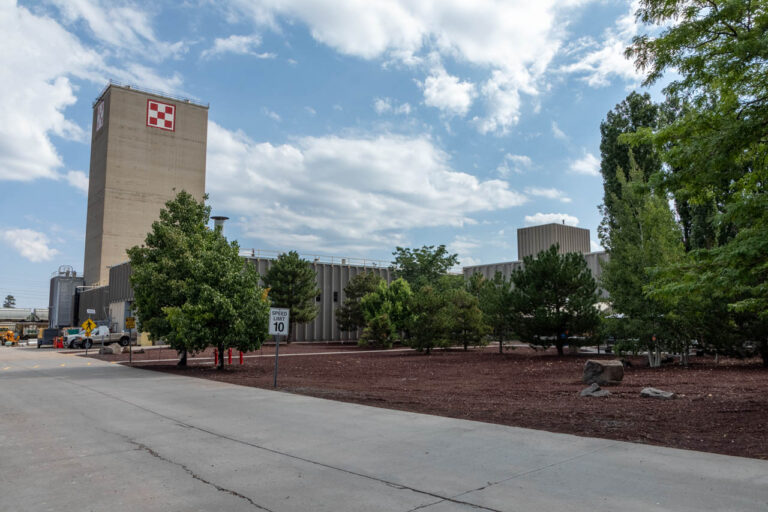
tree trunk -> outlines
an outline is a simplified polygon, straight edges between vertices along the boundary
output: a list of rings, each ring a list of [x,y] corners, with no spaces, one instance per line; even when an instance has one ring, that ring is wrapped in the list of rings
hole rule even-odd
[[[561,342],[556,342],[556,346],[559,357],[564,355],[564,344]]]
[[[763,339],[760,344],[760,348],[759,350],[763,361],[763,365],[764,367],[768,367],[768,339]]]
[[[503,334],[500,334],[499,337],[499,354],[503,354]]]
[[[661,367],[661,350],[659,346],[654,348],[650,348],[648,351],[649,366],[653,368]]]
[[[463,344],[464,351],[467,351],[468,349],[468,341],[465,340]]]
[[[178,361],[177,366],[184,367],[188,366],[187,365],[187,351],[186,349],[182,349],[180,356],[180,360]]]
[[[217,347],[219,355],[218,368],[218,370],[223,370],[224,366],[224,346],[220,343]]]
[[[294,329],[293,328],[293,322],[289,322],[287,335],[286,338],[286,344],[290,344],[291,340],[291,336]]]

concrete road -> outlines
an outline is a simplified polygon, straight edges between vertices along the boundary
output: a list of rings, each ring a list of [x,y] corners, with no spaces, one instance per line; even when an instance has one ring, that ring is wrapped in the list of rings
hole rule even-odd
[[[8,511],[292,511],[602,511],[768,511],[768,462],[535,431],[368,407],[156,373],[43,350],[0,348],[0,511]]]

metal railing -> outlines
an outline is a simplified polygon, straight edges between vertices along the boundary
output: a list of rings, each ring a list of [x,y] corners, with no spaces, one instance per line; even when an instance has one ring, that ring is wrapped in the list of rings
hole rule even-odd
[[[161,91],[120,82],[112,79],[110,79],[108,84],[104,87],[93,102],[91,106],[95,106],[102,98],[105,93],[112,85],[138,91],[139,92],[160,96],[182,102],[187,103],[206,108],[209,108],[210,104],[208,103],[203,103],[193,99]]]
[[[299,253],[300,257],[312,263],[316,263],[377,268],[387,268],[391,266],[391,262],[384,260],[380,260],[368,258],[343,257],[303,253]],[[242,257],[258,259],[277,259],[277,257],[288,251],[283,251],[256,249],[241,249],[239,253]]]

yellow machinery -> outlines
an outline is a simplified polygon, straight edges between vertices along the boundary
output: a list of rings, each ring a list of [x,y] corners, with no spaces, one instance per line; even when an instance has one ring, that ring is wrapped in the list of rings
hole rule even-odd
[[[4,343],[4,344],[8,345],[9,341],[11,345],[17,345],[18,343],[19,337],[11,330],[6,330],[2,335],[2,339]]]

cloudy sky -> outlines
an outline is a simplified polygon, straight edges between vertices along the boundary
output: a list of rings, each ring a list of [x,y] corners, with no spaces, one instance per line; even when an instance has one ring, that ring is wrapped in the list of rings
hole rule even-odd
[[[0,65],[0,186],[3,190],[0,223],[0,296],[15,294],[19,306],[46,306],[49,276],[63,263],[82,271],[92,102],[110,79],[196,99],[209,105],[207,187],[215,214],[232,217],[226,232],[243,247],[388,260],[394,247],[445,243],[467,265],[516,259],[516,227],[561,220],[590,229],[595,248],[602,190],[599,174],[599,124],[609,110],[639,84],[639,77],[621,52],[634,35],[647,31],[635,23],[631,2],[604,0],[253,0],[164,2],[129,2],[98,0],[54,0],[38,2],[0,0],[0,33],[4,34]]]

